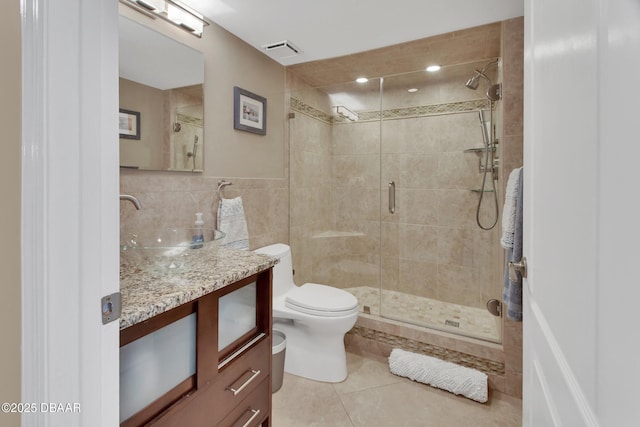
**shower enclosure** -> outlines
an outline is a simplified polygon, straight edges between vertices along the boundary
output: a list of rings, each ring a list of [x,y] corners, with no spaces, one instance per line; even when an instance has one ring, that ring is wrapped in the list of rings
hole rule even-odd
[[[495,123],[500,118],[499,103],[486,98],[484,90],[472,91],[464,83],[480,68],[491,80],[496,81],[497,67],[485,70],[485,62],[444,67],[437,73],[417,72],[326,87],[301,89],[291,92],[290,108],[296,117],[289,119],[290,157],[290,237],[297,285],[307,282],[321,283],[348,290],[358,298],[362,313],[494,342],[501,342],[501,318],[490,314],[486,307],[488,300],[500,300],[502,285],[500,262],[499,227],[479,227],[477,223],[492,225],[498,218],[492,192],[502,187],[493,184],[498,151],[486,143],[498,141]]]

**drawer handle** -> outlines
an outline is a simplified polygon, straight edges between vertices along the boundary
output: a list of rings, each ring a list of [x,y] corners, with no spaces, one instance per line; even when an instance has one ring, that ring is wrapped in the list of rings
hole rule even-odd
[[[254,409],[248,408],[248,410],[244,412],[251,412],[252,414],[252,416],[241,426],[243,427],[247,427],[251,425],[251,424],[254,420],[260,413],[261,412],[260,409]]]
[[[262,372],[259,370],[254,370],[252,369],[246,372],[252,372],[251,378],[250,376],[241,386],[236,389],[230,386],[226,389],[232,392],[235,397],[238,394],[257,377]]]

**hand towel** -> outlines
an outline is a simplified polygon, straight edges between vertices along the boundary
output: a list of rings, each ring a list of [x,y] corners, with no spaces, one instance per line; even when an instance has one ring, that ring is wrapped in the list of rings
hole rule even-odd
[[[521,174],[520,173],[522,168],[516,168],[509,175],[505,192],[505,200],[502,215],[502,236],[500,241],[501,245],[504,249],[512,248],[513,246],[515,227],[516,205],[517,193]]]
[[[249,250],[248,230],[241,197],[237,197],[230,199],[221,198],[219,205],[217,215],[218,225],[218,229],[226,234],[220,246],[234,249]]]
[[[517,273],[517,280],[512,281],[509,276],[509,261],[516,262],[521,261],[522,257],[523,243],[522,245],[523,229],[523,170],[519,167],[518,172],[516,198],[515,208],[513,242],[512,247],[508,248],[506,253],[505,262],[503,301],[506,311],[507,318],[518,321],[522,321],[522,277],[520,273]]]

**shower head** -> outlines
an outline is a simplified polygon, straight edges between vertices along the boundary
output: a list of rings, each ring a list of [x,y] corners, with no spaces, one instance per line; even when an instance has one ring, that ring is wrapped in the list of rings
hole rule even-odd
[[[500,85],[498,84],[494,85],[489,77],[484,73],[488,68],[493,65],[498,65],[498,59],[485,65],[485,67],[481,70],[476,69],[474,74],[465,84],[466,87],[472,90],[476,90],[478,88],[481,77],[482,78],[488,81],[489,89],[486,94],[486,95],[490,100],[495,101],[499,100],[501,98],[500,93]]]
[[[491,87],[492,83],[488,76],[482,71],[476,69],[475,72],[474,76],[473,76],[466,82],[465,86],[470,89],[475,90],[478,88],[479,84],[480,78],[485,78],[488,82]]]
[[[476,74],[468,80],[465,84],[466,87],[472,90],[476,90],[478,88],[479,84],[479,74]]]

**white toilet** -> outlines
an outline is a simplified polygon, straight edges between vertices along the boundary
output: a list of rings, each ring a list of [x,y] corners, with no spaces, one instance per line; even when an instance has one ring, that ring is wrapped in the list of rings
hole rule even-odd
[[[358,302],[355,296],[343,290],[324,285],[309,283],[299,286],[295,285],[293,278],[292,260],[290,246],[283,244],[274,244],[254,250],[256,252],[280,259],[273,269],[273,327],[286,335],[285,372],[314,380],[328,382],[341,382],[347,378],[346,356],[344,342],[344,336],[356,323],[358,316]]]

